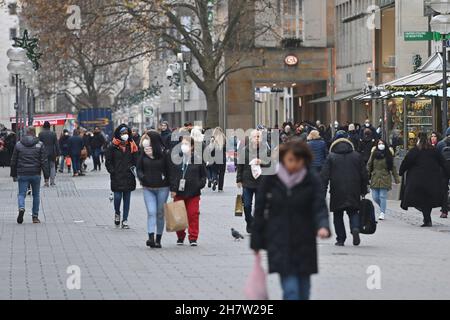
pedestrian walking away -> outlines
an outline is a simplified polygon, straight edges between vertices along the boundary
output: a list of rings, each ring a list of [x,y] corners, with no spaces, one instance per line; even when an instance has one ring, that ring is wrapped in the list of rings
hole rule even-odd
[[[106,140],[102,133],[100,128],[96,127],[94,130],[93,136],[90,142],[94,167],[93,167],[92,171],[101,171],[101,162],[100,158],[102,153],[102,148],[105,144]]]
[[[322,169],[323,164],[327,158],[328,152],[327,144],[320,135],[319,131],[313,129],[308,136],[307,141],[308,139],[308,145],[312,152],[313,156],[313,160],[311,164],[311,169],[316,171],[316,173],[320,173]]]
[[[81,167],[81,153],[85,146],[83,140],[83,139],[80,135],[80,131],[79,129],[75,129],[72,136],[68,141],[68,145],[69,153],[71,158],[73,170],[73,175],[74,177],[78,176],[82,174]]]
[[[121,225],[122,229],[129,229],[128,219],[129,215],[131,199],[131,194],[136,188],[136,180],[135,173],[132,171],[136,169],[138,154],[138,147],[132,138],[130,129],[127,125],[123,124],[116,128],[111,146],[108,148],[105,156],[106,160],[105,165],[107,170],[110,175],[111,186],[111,190],[114,194],[114,207],[115,211],[114,222],[117,227]],[[123,201],[123,211],[121,216],[121,205]]]
[[[58,144],[59,142],[60,157],[59,172],[63,174],[66,163],[68,163],[67,159],[69,158],[71,161],[70,156],[69,142],[70,136],[68,129],[64,129],[61,135]],[[69,174],[71,171],[71,162],[70,160],[70,165],[67,165]]]
[[[324,194],[322,190],[320,178],[310,167],[313,155],[305,142],[292,141],[280,146],[279,152],[280,164],[276,175],[263,177],[256,197],[255,214],[251,237],[251,247],[258,255],[260,250],[267,250],[269,263],[269,273],[279,273],[284,300],[308,300],[310,296],[311,275],[318,272],[316,235],[322,239],[330,237],[328,213]]]
[[[176,201],[184,201],[186,207],[188,218],[188,227],[189,241],[191,246],[197,246],[199,234],[199,224],[200,206],[201,190],[206,186],[206,167],[202,159],[197,157],[194,152],[195,142],[194,138],[184,136],[181,143],[182,160],[180,164],[172,163],[170,173],[170,185],[171,197]],[[186,237],[186,231],[181,231],[176,233],[178,238],[177,245],[183,245]]]
[[[347,138],[342,138],[335,141],[331,146],[330,153],[325,163],[321,173],[323,184],[325,192],[330,185],[330,210],[334,216],[334,224],[336,235],[336,246],[344,246],[347,236],[343,217],[345,211],[349,217],[351,233],[353,237],[353,245],[357,246],[361,243],[359,234],[360,228],[360,223],[358,213],[360,206],[361,197],[368,193],[368,175],[365,164],[360,154],[355,151],[351,142]]]
[[[162,140],[160,134],[155,131],[150,131],[142,137],[140,145],[140,154],[137,163],[137,172],[139,181],[143,187],[144,199],[147,211],[147,229],[148,235],[147,246],[151,248],[161,248],[161,241],[165,224],[164,215],[164,205],[169,197],[170,187],[170,150],[164,150],[164,145]]]
[[[443,155],[435,148],[430,143],[426,133],[420,133],[418,137],[419,140],[416,146],[407,153],[401,164],[399,173],[403,178],[403,185],[401,189],[401,208],[407,210],[411,207],[415,208],[422,212],[423,216],[423,222],[422,227],[432,227],[432,223],[431,212],[433,208],[441,207],[443,197],[446,191],[443,187],[442,182],[442,174],[448,180],[450,173],[449,165],[445,160]]]
[[[385,220],[385,215],[387,212],[387,201],[388,193],[392,188],[392,176],[396,184],[400,184],[400,179],[396,168],[394,164],[394,150],[388,147],[387,143],[383,140],[379,140],[376,148],[373,149],[367,167],[370,180],[370,185],[374,202],[378,205],[380,209],[379,220]]]
[[[217,187],[219,192],[222,192],[224,187],[224,182],[226,167],[226,138],[221,127],[214,128],[213,135],[212,150],[211,155],[214,160],[211,166],[212,188],[213,191],[216,191]]]
[[[32,126],[27,128],[26,135],[16,144],[11,161],[11,177],[18,182],[18,212],[17,223],[22,224],[24,220],[25,206],[25,200],[27,193],[28,187],[31,186],[33,199],[32,214],[32,223],[40,223],[39,217],[40,193],[41,173],[43,173],[45,180],[48,180],[50,175],[48,163],[48,155],[44,145],[36,136],[36,130]]]
[[[51,127],[49,122],[45,121],[43,126],[43,130],[39,134],[39,140],[44,144],[48,159],[47,164],[49,167],[50,177],[50,181],[46,180],[44,185],[47,187],[50,185],[55,186],[56,170],[56,160],[60,153],[58,141],[57,136],[55,132],[51,131]]]

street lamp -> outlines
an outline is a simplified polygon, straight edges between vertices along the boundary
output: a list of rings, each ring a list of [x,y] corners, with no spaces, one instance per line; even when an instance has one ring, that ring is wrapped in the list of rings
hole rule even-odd
[[[183,53],[178,53],[177,56],[177,63],[175,64],[169,64],[166,74],[167,77],[171,82],[174,77],[179,77],[180,83],[179,83],[181,98],[180,96],[181,104],[181,126],[183,126],[185,122],[185,69],[185,65]],[[173,71],[175,70],[176,72]]]
[[[8,64],[7,68],[10,73],[14,75],[15,80],[16,92],[16,96],[14,108],[16,112],[16,128],[15,133],[20,135],[18,128],[19,128],[19,115],[20,111],[19,96],[19,76],[24,74],[26,70],[26,66],[25,62],[27,59],[26,54],[26,50],[22,48],[18,47],[12,47],[7,51],[7,55],[10,60],[9,64]]]
[[[432,18],[430,22],[431,30],[442,35],[442,42],[443,52],[442,56],[443,60],[443,83],[442,112],[442,130],[444,134],[448,126],[448,119],[447,84],[447,42],[446,37],[450,32],[450,0],[430,1],[429,6],[436,12],[440,14]]]

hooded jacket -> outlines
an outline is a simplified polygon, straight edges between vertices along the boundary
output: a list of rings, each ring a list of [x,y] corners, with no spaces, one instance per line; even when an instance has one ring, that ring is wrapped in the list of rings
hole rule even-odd
[[[60,155],[58,154],[60,153],[58,141],[56,133],[52,131],[49,129],[43,129],[43,131],[39,133],[39,139],[44,145],[47,152],[48,157],[49,161],[55,161],[55,158]]]
[[[14,149],[11,161],[11,177],[16,178],[20,176],[40,176],[42,171],[45,179],[49,179],[49,173],[47,152],[43,143],[36,137],[26,135],[17,143]]]
[[[360,209],[360,204],[361,196],[368,194],[368,175],[366,167],[361,155],[354,150],[354,145],[347,139],[343,138],[335,141],[331,146],[329,155],[322,169],[321,175],[325,191],[330,184],[330,193],[331,197],[330,204],[330,211],[335,212],[346,209]]]

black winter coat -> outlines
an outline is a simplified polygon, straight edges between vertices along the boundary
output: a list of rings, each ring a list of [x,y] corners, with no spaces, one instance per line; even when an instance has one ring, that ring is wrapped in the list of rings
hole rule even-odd
[[[408,152],[401,165],[399,174],[403,177],[404,186],[401,192],[401,209],[408,210],[409,206],[420,209],[427,208],[432,208],[441,207],[445,190],[442,183],[442,175],[450,176],[450,170],[443,156],[435,149],[420,150],[416,147]]]
[[[63,135],[59,140],[59,149],[62,156],[68,156],[69,154],[69,142],[70,136],[67,136]]]
[[[170,191],[175,193],[179,196],[187,198],[193,197],[201,195],[201,190],[205,187],[207,178],[206,167],[202,160],[194,161],[193,156],[190,162],[192,162],[187,167],[184,177],[186,181],[185,185],[185,189],[183,192],[179,191],[180,180],[183,178],[183,168],[186,167],[182,164],[175,164],[171,161],[170,178]],[[195,164],[200,163],[202,164]]]
[[[149,188],[161,188],[170,186],[170,152],[164,152],[162,158],[158,159],[152,159],[146,155],[142,149],[137,162],[137,174],[142,186]]]
[[[255,209],[255,218],[253,223],[251,239],[251,249],[256,250],[266,249],[268,253],[269,265],[269,272],[284,275],[310,275],[318,272],[316,235],[320,228],[329,228],[328,211],[320,180],[314,173],[309,172],[301,183],[289,190],[277,176],[264,176],[256,196]]]
[[[49,170],[47,152],[42,142],[40,142],[38,138],[26,135],[15,146],[11,160],[11,177],[28,176],[41,176],[42,171],[45,179],[48,179],[50,174]]]
[[[250,155],[250,151],[249,146],[245,146],[244,150],[238,151],[238,154],[244,151],[245,155],[245,164],[237,164],[237,170],[236,183],[242,183],[243,188],[249,188],[256,189],[259,187],[259,183],[262,177],[261,175],[258,179],[254,179],[251,168],[249,164],[253,159],[249,159]],[[261,164],[261,167],[267,167],[267,164]],[[238,161],[244,161],[244,159],[239,158]]]
[[[358,149],[355,149],[359,151],[365,164],[367,164],[370,158],[373,147],[375,147],[376,141],[371,137],[369,138],[365,138],[359,141],[359,142],[358,146],[354,146],[355,148],[358,147]]]
[[[125,192],[134,191],[136,188],[136,179],[134,175],[131,170],[132,166],[136,166],[137,160],[137,153],[131,153],[131,149],[128,144],[126,148],[126,152],[122,152],[117,146],[111,145],[107,150],[105,156],[106,160],[105,165],[110,175],[111,185],[111,190],[114,192]]]
[[[92,151],[97,149],[101,149],[102,147],[106,142],[106,140],[102,133],[98,132],[99,133],[94,133],[93,137],[91,138],[90,145]]]
[[[48,159],[55,162],[55,158],[60,154],[58,141],[56,133],[52,131],[49,129],[44,129],[43,131],[39,133],[39,139],[44,145],[47,152]]]
[[[359,154],[354,149],[354,148],[348,139],[338,139],[332,144],[329,155],[322,169],[321,175],[325,191],[329,183],[331,196],[330,205],[330,210],[334,212],[346,209],[360,209],[360,204],[361,196],[368,194],[368,173],[364,162]]]

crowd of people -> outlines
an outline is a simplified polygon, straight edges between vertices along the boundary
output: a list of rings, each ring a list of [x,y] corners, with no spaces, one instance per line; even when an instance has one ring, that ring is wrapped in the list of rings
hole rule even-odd
[[[361,201],[371,192],[372,198],[378,209],[378,219],[383,222],[388,216],[387,199],[393,184],[401,184],[401,209],[417,208],[423,215],[423,227],[432,227],[431,210],[441,206],[441,218],[448,218],[448,184],[450,173],[450,127],[442,139],[437,132],[420,134],[398,167],[396,156],[397,142],[383,140],[381,128],[375,128],[368,119],[363,125],[354,124],[325,126],[319,121],[298,124],[286,123],[279,128],[268,129],[261,125],[245,139],[229,139],[220,127],[208,131],[188,123],[173,131],[167,122],[162,122],[158,128],[148,128],[140,136],[139,131],[124,124],[117,127],[110,139],[98,127],[91,132],[78,128],[70,134],[66,129],[58,140],[47,122],[39,136],[31,126],[14,148],[11,161],[11,175],[19,184],[18,204],[19,208],[18,223],[23,223],[27,190],[31,188],[34,197],[32,213],[34,223],[39,223],[39,191],[42,172],[46,188],[55,185],[56,170],[72,172],[74,177],[83,176],[86,171],[85,158],[93,157],[93,171],[101,171],[103,163],[109,175],[114,207],[114,224],[123,229],[129,229],[131,194],[136,190],[137,181],[143,186],[143,199],[147,212],[147,247],[160,249],[165,225],[164,206],[170,197],[175,201],[183,201],[187,210],[188,230],[177,232],[177,245],[183,245],[187,238],[190,246],[197,246],[200,232],[200,201],[203,188],[209,188],[213,191],[223,192],[227,162],[227,152],[232,151],[235,155],[236,183],[242,194],[246,230],[251,236],[251,247],[258,255],[261,250],[267,250],[269,258],[269,271],[279,273],[285,299],[309,299],[310,276],[317,272],[316,237],[327,238],[331,236],[328,215],[332,212],[337,246],[345,246],[347,236],[343,215],[348,215],[353,246],[359,246],[361,242],[359,213]],[[278,162],[274,174],[264,175],[264,169],[271,166],[271,161]],[[279,142],[273,143],[274,132],[279,135]],[[173,154],[179,155],[180,161],[174,162]],[[238,152],[245,161],[237,161]],[[327,192],[329,190],[329,206],[327,207]]]

